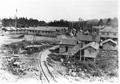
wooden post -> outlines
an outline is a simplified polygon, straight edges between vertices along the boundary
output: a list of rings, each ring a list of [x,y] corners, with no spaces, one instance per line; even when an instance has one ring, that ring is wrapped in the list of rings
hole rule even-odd
[[[84,58],[84,63],[85,61],[85,56]]]
[[[95,57],[94,59],[94,63],[96,61]]]
[[[81,60],[81,48],[82,42],[79,46],[80,52],[80,62]]]
[[[74,58],[74,63],[76,60],[75,59],[75,55]]]
[[[69,59],[69,55],[67,55],[67,62]]]

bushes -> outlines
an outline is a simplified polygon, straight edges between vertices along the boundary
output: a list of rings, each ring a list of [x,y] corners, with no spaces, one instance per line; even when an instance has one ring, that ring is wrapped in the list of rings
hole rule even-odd
[[[22,67],[18,64],[15,63],[21,60],[18,58],[14,58],[10,60],[8,63],[8,60],[6,65],[8,70],[8,71],[15,75],[20,76],[21,75],[25,75],[26,74],[24,69],[22,68],[20,68]]]
[[[49,54],[49,56],[48,54],[49,58],[55,61],[61,62],[60,61],[61,57],[54,54]]]
[[[104,52],[102,52],[97,56],[97,58],[96,58],[96,63],[100,69],[108,76],[116,76],[117,70],[118,70],[118,56],[115,50],[115,52],[114,51],[104,51]],[[105,55],[104,53],[106,53]],[[110,53],[110,52],[112,52]],[[101,56],[101,55],[103,55]],[[112,54],[111,54],[112,53]],[[116,70],[116,71],[115,70]]]

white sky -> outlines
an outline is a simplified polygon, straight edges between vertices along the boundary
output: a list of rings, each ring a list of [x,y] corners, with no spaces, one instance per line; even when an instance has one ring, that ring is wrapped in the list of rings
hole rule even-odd
[[[118,0],[0,0],[0,18],[9,17],[14,17],[16,8],[18,9],[18,11],[17,16],[20,17],[37,18],[36,19],[48,21],[55,20],[63,19],[70,20],[78,20],[79,17],[82,17],[84,19],[93,19],[93,18],[97,19],[101,18],[114,17],[118,15]]]

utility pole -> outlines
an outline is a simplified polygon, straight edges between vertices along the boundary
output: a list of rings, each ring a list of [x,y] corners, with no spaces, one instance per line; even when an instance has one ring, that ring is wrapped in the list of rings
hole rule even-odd
[[[81,60],[81,42],[79,46],[80,52],[80,62]]]
[[[16,8],[15,20],[15,27],[17,33],[17,10]]]
[[[15,28],[17,28],[17,8],[16,10],[15,21]]]
[[[36,37],[35,29],[35,25],[34,27],[33,38],[33,44],[35,41],[35,35]]]
[[[80,53],[79,51],[80,55],[80,62],[81,60],[81,52],[82,44],[82,40],[79,44]],[[84,21],[83,20],[82,18],[79,18],[79,24],[80,30],[82,30],[80,26],[80,22]]]
[[[72,27],[71,32],[73,35],[73,20],[72,23]]]

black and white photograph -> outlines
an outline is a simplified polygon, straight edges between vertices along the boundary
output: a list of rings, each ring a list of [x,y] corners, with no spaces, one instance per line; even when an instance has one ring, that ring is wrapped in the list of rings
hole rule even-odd
[[[119,51],[118,53],[119,48],[118,44],[120,43],[118,39],[119,35],[118,29],[119,31],[119,17],[118,19],[119,11],[119,0],[0,0],[0,84],[119,84]]]

